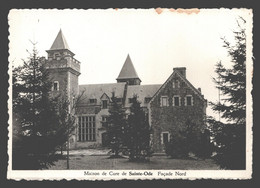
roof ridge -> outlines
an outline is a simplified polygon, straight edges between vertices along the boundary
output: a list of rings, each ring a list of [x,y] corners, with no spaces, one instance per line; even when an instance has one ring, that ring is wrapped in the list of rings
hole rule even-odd
[[[79,84],[79,86],[83,86],[92,85],[108,85],[111,84],[109,85],[113,84],[116,85],[120,84],[124,85],[122,84],[126,84],[126,82],[121,82],[119,83],[104,83],[90,84]]]
[[[163,85],[161,84],[144,84],[140,85],[128,85],[132,87],[133,86],[150,86],[159,85]]]

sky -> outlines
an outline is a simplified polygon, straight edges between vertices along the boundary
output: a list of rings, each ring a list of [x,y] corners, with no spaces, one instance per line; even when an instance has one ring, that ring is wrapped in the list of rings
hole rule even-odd
[[[32,42],[37,42],[36,47],[40,56],[47,56],[46,50],[49,50],[61,28],[71,50],[75,54],[75,58],[81,62],[81,74],[79,77],[79,84],[111,83],[115,83],[118,76],[128,54],[129,54],[143,85],[148,84],[163,84],[173,71],[173,67],[186,67],[186,72],[187,78],[196,88],[200,87],[205,98],[209,101],[217,102],[218,98],[218,92],[212,80],[216,75],[214,71],[216,63],[220,61],[228,68],[232,65],[226,49],[223,46],[222,36],[233,42],[233,31],[237,29],[237,20],[241,15],[247,22],[247,36],[251,41],[252,17],[252,12],[246,9],[196,9],[192,12],[188,11],[169,9],[121,9],[57,10],[45,9],[31,10],[27,9],[23,10],[11,10],[8,16],[9,28],[10,35],[9,36],[9,65],[16,66],[22,64],[22,59],[26,60],[29,55],[27,51],[32,51]],[[212,110],[208,106],[206,114],[215,116]]]

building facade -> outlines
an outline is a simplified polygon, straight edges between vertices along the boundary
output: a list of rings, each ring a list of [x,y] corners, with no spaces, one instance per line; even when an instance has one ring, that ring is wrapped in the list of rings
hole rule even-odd
[[[200,89],[196,89],[186,78],[186,67],[173,68],[173,72],[163,84],[145,85],[141,85],[141,80],[136,71],[129,55],[128,55],[118,76],[116,83],[106,84],[98,84],[78,85],[78,79],[80,72],[80,62],[74,58],[74,53],[70,50],[65,38],[60,30],[49,51],[47,49],[48,57],[46,61],[46,66],[50,73],[53,83],[53,95],[60,94],[67,96],[72,101],[78,94],[83,93],[82,99],[75,112],[77,117],[76,129],[73,136],[70,141],[72,148],[93,148],[107,145],[106,124],[113,92],[118,99],[118,103],[121,103],[129,114],[133,95],[137,95],[138,99],[149,118],[149,123],[152,130],[151,137],[151,141],[152,149],[156,152],[164,152],[165,143],[169,141],[178,131],[183,129],[191,122],[195,125],[197,130],[203,130],[205,127],[205,119],[207,103],[202,94]]]

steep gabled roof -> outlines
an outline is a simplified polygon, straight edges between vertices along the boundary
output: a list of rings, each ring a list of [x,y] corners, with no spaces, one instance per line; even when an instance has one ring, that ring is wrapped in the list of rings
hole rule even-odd
[[[168,82],[172,79],[174,75],[177,75],[180,79],[186,83],[188,87],[190,87],[193,91],[201,100],[206,101],[207,101],[198,89],[197,89],[182,75],[178,70],[174,70],[174,71],[164,83],[164,84],[161,85],[161,86],[156,93],[155,93],[150,102],[154,100],[154,99],[159,93],[162,89],[164,89]]]
[[[122,82],[122,83],[101,84],[95,84],[79,85],[79,91],[80,93],[84,91],[83,98],[83,99],[79,105],[80,106],[84,106],[89,104],[89,99],[95,99],[97,100],[97,104],[100,104],[101,102],[101,98],[104,94],[111,99],[112,95],[113,91],[114,92],[116,97],[121,98],[123,98],[125,86],[126,83]]]
[[[145,107],[149,104],[145,102],[145,98],[147,97],[152,98],[154,95],[158,90],[161,86],[162,85],[156,84],[153,85],[129,85],[127,88],[127,93],[126,98],[125,107],[130,107],[132,105],[131,102],[130,104],[128,99],[133,97],[133,95],[137,95],[138,98],[137,99],[141,104],[142,107]]]
[[[128,55],[123,66],[119,75],[117,79],[117,80],[119,79],[123,79],[136,78],[141,79],[138,76],[133,64],[129,55],[128,53]]]
[[[70,50],[67,42],[63,34],[61,28],[60,30],[50,49],[51,50],[55,50],[66,49]]]

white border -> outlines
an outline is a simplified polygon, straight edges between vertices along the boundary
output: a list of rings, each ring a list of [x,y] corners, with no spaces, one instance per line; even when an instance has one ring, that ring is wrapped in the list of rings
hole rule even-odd
[[[73,180],[75,179],[80,180],[110,180],[133,179],[190,179],[188,180],[200,179],[248,179],[252,178],[252,160],[253,138],[252,129],[253,121],[252,117],[253,105],[251,92],[252,90],[252,81],[253,63],[252,59],[253,55],[252,50],[253,46],[252,45],[252,30],[253,22],[250,18],[246,27],[249,31],[246,33],[250,36],[247,36],[247,42],[246,75],[246,121],[246,159],[247,157],[246,166],[246,170],[89,170],[89,172],[96,172],[101,175],[83,175],[88,170],[36,170],[38,171],[30,170],[12,170],[12,126],[8,128],[9,133],[8,148],[9,162],[7,172],[7,179],[22,180],[24,179],[29,180],[62,180],[60,179]],[[8,124],[12,125],[12,67],[11,63],[9,63],[9,68],[8,72],[9,76],[9,85],[8,94],[9,98],[8,103],[8,107],[9,117]],[[252,18],[253,14],[252,9],[244,9],[244,11],[247,11],[249,16]],[[138,172],[143,175],[130,175],[130,172],[136,173]],[[186,176],[176,176],[176,173],[182,173]],[[117,175],[109,175],[111,172],[119,174]],[[173,175],[159,175],[159,173],[163,174],[164,173]],[[108,175],[102,175],[102,173],[107,173]]]

